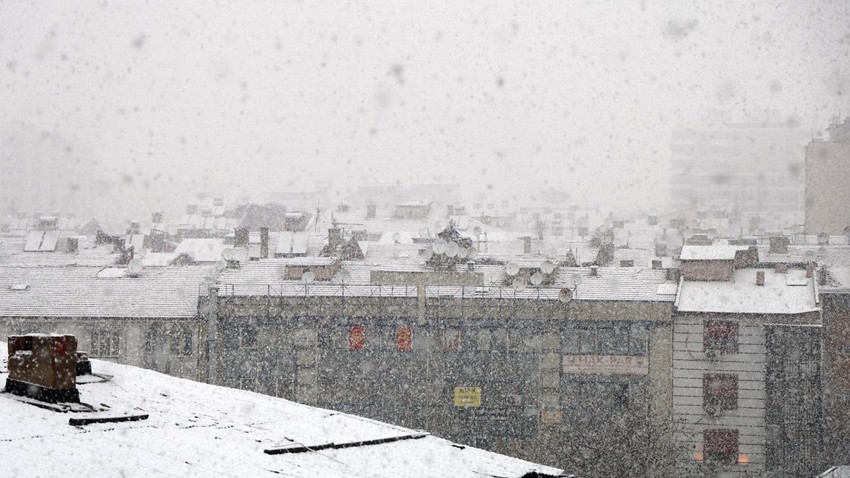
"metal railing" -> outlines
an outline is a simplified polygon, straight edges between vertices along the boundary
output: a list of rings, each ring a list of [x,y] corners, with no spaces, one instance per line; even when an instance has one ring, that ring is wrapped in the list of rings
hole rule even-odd
[[[361,285],[327,284],[295,284],[291,283],[269,284],[225,284],[217,284],[219,297],[306,297],[310,298],[331,297],[407,298],[418,298],[418,287],[411,285]],[[509,300],[559,300],[561,288],[553,287],[528,288],[521,290],[509,287],[489,286],[425,286],[425,299],[486,299]],[[208,286],[200,285],[199,290],[199,297],[209,296]]]

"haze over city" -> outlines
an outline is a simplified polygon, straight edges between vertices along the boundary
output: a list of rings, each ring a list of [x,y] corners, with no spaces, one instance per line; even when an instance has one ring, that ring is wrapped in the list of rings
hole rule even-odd
[[[671,130],[680,126],[729,122],[777,123],[819,132],[842,107],[849,112],[850,6],[843,2],[783,2],[778,5],[730,2],[667,5],[653,1],[458,5],[454,2],[384,2],[376,4],[289,2],[208,3],[204,2],[89,2],[0,3],[0,99],[6,108],[0,127],[7,161],[50,161],[79,164],[84,173],[66,184],[86,212],[106,207],[122,221],[158,209],[176,212],[197,194],[217,194],[253,200],[258,192],[312,189],[314,180],[331,180],[340,195],[365,182],[459,182],[469,194],[483,192],[521,202],[543,188],[563,189],[577,201],[605,207],[667,208]],[[26,211],[50,206],[16,204]]]

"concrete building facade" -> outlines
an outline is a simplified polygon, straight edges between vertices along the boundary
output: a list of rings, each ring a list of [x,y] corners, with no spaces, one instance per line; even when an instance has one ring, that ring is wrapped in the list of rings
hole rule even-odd
[[[813,272],[779,266],[775,269],[757,265],[735,269],[727,280],[718,280],[715,274],[683,277],[674,307],[673,326],[673,417],[678,473],[731,476],[803,476],[815,474],[820,464],[821,434],[820,350],[821,338],[820,308]],[[705,262],[725,262],[720,258],[707,258]],[[691,254],[687,249],[694,246],[684,246],[682,255]],[[716,268],[706,266],[703,270],[710,272]]]
[[[828,137],[826,141],[813,141],[806,146],[805,155],[806,180],[805,185],[805,230],[807,234],[850,235],[850,172],[850,118],[845,118],[843,123],[834,123],[828,129]]]

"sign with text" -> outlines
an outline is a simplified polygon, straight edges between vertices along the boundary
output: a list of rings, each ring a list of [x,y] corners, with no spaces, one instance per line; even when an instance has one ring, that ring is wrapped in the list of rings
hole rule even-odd
[[[563,373],[570,374],[624,375],[644,375],[648,374],[648,360],[646,356],[599,355],[563,355]]]
[[[481,387],[454,387],[454,405],[458,407],[480,407],[481,403]]]

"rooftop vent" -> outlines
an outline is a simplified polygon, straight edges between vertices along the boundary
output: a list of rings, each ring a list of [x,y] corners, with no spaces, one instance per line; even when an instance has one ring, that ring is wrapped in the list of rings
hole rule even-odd
[[[590,267],[590,276],[598,276],[598,268],[597,266],[594,266]]]

